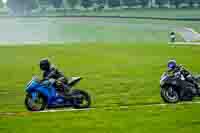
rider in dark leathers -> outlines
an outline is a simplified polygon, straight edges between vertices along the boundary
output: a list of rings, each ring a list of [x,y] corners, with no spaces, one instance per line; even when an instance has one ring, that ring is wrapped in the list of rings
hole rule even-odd
[[[185,69],[182,65],[177,65],[176,61],[175,60],[172,60],[168,61],[168,74],[170,74],[174,76],[177,75],[181,75],[183,76],[185,80],[181,81],[183,80],[179,80],[180,86],[181,88],[185,90],[186,93],[186,91],[190,91],[194,94],[198,94],[197,93],[199,94],[200,91],[198,90],[200,90],[197,82],[189,71]],[[193,86],[194,84],[195,88],[191,86]]]
[[[49,60],[47,59],[41,59],[40,62],[40,68],[43,72],[43,80],[47,80],[54,79],[55,81],[55,85],[58,90],[64,92],[65,95],[69,90],[68,89],[67,83],[68,85],[68,81],[67,79],[62,72],[61,72],[56,68],[52,65],[51,64]]]

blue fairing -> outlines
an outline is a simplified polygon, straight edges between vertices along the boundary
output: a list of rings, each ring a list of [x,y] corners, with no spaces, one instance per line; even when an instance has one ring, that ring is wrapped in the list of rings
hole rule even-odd
[[[56,87],[55,89],[52,85],[46,86],[48,85],[44,85],[34,80],[33,80],[32,81],[31,80],[27,86],[27,87],[26,91],[30,93],[33,92],[39,92],[44,95],[44,96],[48,98],[48,104],[51,104],[52,102],[56,97]],[[47,82],[46,80],[45,82]]]
[[[32,99],[37,98],[37,93],[35,92],[39,92],[48,99],[47,100],[48,107],[66,106],[70,106],[72,105],[72,101],[68,99],[68,102],[65,98],[65,96],[61,95],[58,93],[57,93],[56,89],[53,84],[54,83],[51,83],[47,80],[42,82],[42,83],[33,78],[28,84],[26,88],[26,92],[30,94],[32,97]]]

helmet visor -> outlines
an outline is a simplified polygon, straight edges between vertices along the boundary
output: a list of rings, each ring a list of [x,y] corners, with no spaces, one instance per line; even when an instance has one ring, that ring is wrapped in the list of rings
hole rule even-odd
[[[176,64],[174,63],[169,63],[168,65],[168,69],[171,70],[175,68],[176,66]]]

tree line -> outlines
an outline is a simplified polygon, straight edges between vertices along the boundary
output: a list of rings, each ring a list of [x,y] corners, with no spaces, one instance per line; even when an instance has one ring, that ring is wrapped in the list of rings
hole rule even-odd
[[[41,6],[40,5],[44,4],[53,6],[55,8],[66,8],[66,6],[72,9],[74,9],[78,6],[86,9],[91,8],[95,8],[101,10],[103,10],[105,7],[110,8],[117,8],[115,7],[128,8],[138,7],[145,8],[162,8],[166,7],[171,8],[180,8],[184,6],[185,7],[191,8],[196,7],[200,7],[200,0],[7,0],[7,7],[13,11],[11,12],[21,12],[19,13],[28,12],[32,12],[30,11],[37,8]]]

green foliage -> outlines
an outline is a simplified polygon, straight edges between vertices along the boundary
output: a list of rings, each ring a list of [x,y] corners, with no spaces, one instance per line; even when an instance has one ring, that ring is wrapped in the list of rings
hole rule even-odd
[[[196,3],[200,2],[199,0],[185,0],[186,3],[188,3],[190,8],[193,8],[195,3]]]
[[[106,0],[95,0],[95,2],[99,5],[105,4],[106,2]]]
[[[119,7],[120,5],[120,0],[108,0],[108,6],[111,8],[115,7]]]
[[[138,4],[137,0],[123,0],[123,3],[124,5],[129,7],[129,8],[134,6]]]
[[[98,8],[103,8],[105,6],[106,2],[106,0],[95,0],[95,2],[98,6]]]
[[[149,0],[139,0],[139,3],[143,6],[141,7],[145,7],[148,6]]]
[[[156,4],[160,7],[164,7],[162,6],[168,2],[168,0],[156,0]]]
[[[92,7],[93,3],[92,0],[81,0],[81,6],[87,9],[87,8]]]
[[[72,9],[74,9],[77,4],[78,4],[79,0],[67,0],[67,2],[68,6]]]
[[[200,8],[200,1],[196,2],[198,3],[198,7]]]
[[[50,0],[50,2],[53,6],[55,8],[60,8],[63,3],[63,0]]]
[[[104,8],[106,4],[106,0],[97,0],[93,1],[94,3],[94,11],[102,11]]]
[[[179,8],[180,4],[182,4],[183,0],[170,0],[170,2],[173,6],[174,4],[176,8]]]

